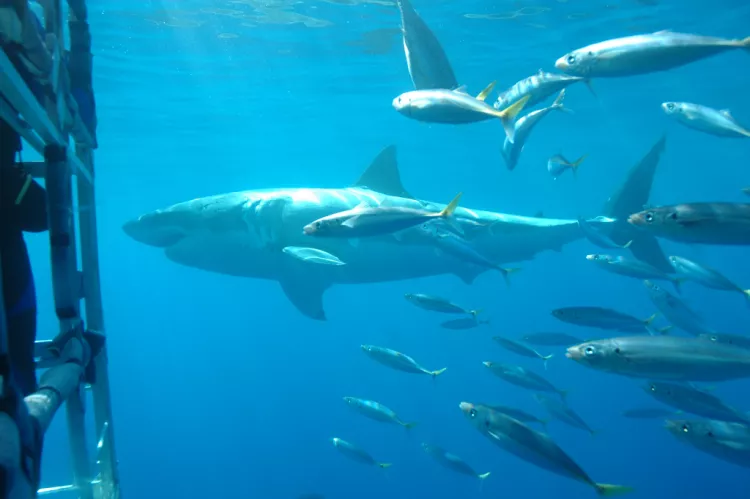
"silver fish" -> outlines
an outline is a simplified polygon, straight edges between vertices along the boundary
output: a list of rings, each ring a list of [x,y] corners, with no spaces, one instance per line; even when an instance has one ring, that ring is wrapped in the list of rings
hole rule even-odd
[[[586,431],[593,436],[597,432],[590,428],[588,424],[574,411],[564,403],[558,400],[550,398],[540,394],[534,394],[534,398],[546,409],[551,416],[572,427]]]
[[[659,401],[681,411],[711,419],[730,422],[750,423],[748,416],[729,406],[717,397],[713,395],[689,385],[651,380],[643,390]]]
[[[585,257],[589,261],[595,263],[598,267],[615,274],[635,278],[641,280],[645,279],[664,280],[671,282],[679,292],[681,282],[678,276],[672,276],[647,263],[636,259],[620,256],[600,254],[590,254]]]
[[[479,314],[480,310],[469,310],[462,307],[445,299],[440,297],[417,293],[416,294],[408,293],[404,295],[404,296],[407,301],[422,309],[439,313],[456,314],[467,314],[475,317]]]
[[[432,371],[426,369],[419,364],[411,357],[402,353],[386,348],[369,345],[361,345],[361,349],[370,357],[376,361],[384,365],[403,372],[419,374],[427,374],[435,377],[443,373],[448,368],[443,368],[438,370]]]
[[[393,423],[402,426],[408,430],[416,426],[417,422],[405,422],[399,418],[395,412],[389,408],[375,401],[362,399],[353,397],[344,397],[343,399],[348,405],[361,414],[369,418],[380,422]]]
[[[504,109],[519,101],[524,97],[529,96],[528,100],[525,107],[530,108],[539,104],[556,93],[563,92],[570,85],[584,80],[584,78],[572,76],[544,72],[540,69],[538,72],[524,79],[519,81],[506,90],[500,93],[494,105],[495,109]]]
[[[608,308],[588,306],[581,307],[566,307],[553,310],[552,315],[559,320],[568,323],[583,326],[625,332],[642,332],[656,318],[655,314],[646,319],[639,319],[630,315]]]
[[[656,236],[679,242],[688,243],[728,245],[750,245],[750,204],[740,203],[690,203],[670,206],[654,207],[632,215],[628,218],[628,222],[635,226],[648,231]]]
[[[555,63],[555,67],[567,74],[586,78],[603,77],[620,77],[638,75],[669,70],[734,49],[750,50],[750,37],[740,40],[730,40],[662,30],[657,32],[607,40],[575,50],[559,58]]]
[[[323,265],[341,266],[346,264],[336,256],[324,251],[315,248],[305,247],[286,246],[281,250],[285,253],[301,261],[314,264]]]
[[[408,70],[415,89],[455,89],[458,85],[454,72],[444,51],[436,36],[416,12],[408,0],[398,0],[397,2],[401,15],[403,43]]]
[[[560,154],[556,154],[548,159],[547,166],[548,171],[552,177],[556,179],[566,171],[571,170],[574,176],[577,176],[577,170],[580,165],[588,155],[583,155],[574,161],[570,161]],[[614,245],[618,247],[620,246]]]
[[[702,284],[704,286],[712,289],[738,292],[742,294],[744,298],[750,300],[750,290],[744,289],[737,285],[715,269],[698,263],[679,256],[670,256],[669,260],[677,273],[681,276],[692,281]]]
[[[519,366],[498,363],[489,361],[482,362],[496,376],[512,384],[530,390],[556,393],[563,399],[567,396],[567,391],[556,388],[553,384],[541,376],[529,370]]]
[[[578,220],[578,224],[581,229],[588,240],[595,245],[605,249],[623,249],[628,248],[631,244],[633,240],[629,241],[623,245],[619,245],[606,235],[595,228],[587,221],[579,217]]]
[[[661,106],[664,112],[669,116],[676,119],[681,123],[690,128],[720,137],[737,138],[746,138],[750,137],[750,131],[738,123],[731,114],[729,110],[718,110],[697,104],[685,102],[664,102]]]
[[[525,357],[539,359],[543,361],[545,371],[547,368],[547,361],[555,355],[552,354],[545,356],[533,349],[511,339],[500,337],[502,336],[494,336],[492,339],[505,349]]]
[[[461,402],[459,407],[471,424],[483,435],[504,450],[525,461],[538,467],[561,476],[584,483],[595,489],[598,495],[605,496],[619,495],[631,491],[628,487],[594,482],[584,470],[548,436],[532,429],[518,420],[493,410],[487,407],[466,402]]]
[[[475,317],[468,317],[466,318],[462,318],[446,321],[440,324],[441,328],[452,330],[463,330],[472,329],[478,326],[483,325],[489,325],[491,320],[485,320],[479,319]]]
[[[368,237],[394,233],[433,219],[447,219],[451,218],[460,201],[461,193],[459,193],[445,208],[438,212],[431,212],[418,209],[399,207],[387,207],[381,206],[372,208],[360,206],[345,211],[332,214],[314,221],[303,228],[304,234],[317,237],[351,238]]]
[[[362,449],[340,438],[335,437],[331,439],[334,447],[351,460],[368,465],[377,466],[381,468],[387,468],[391,466],[391,464],[376,461],[372,456]]]
[[[644,284],[647,289],[649,297],[658,310],[662,313],[667,320],[675,326],[695,336],[706,333],[713,332],[704,323],[703,319],[682,300],[667,291],[657,284],[645,279]]]
[[[666,429],[679,440],[701,451],[724,461],[750,469],[750,426],[744,424],[710,420],[686,420],[667,420]]]
[[[605,339],[587,342],[567,348],[566,357],[593,369],[630,377],[679,381],[720,381],[750,377],[750,354],[749,350],[696,338],[670,336],[634,336]]]
[[[500,120],[503,126],[507,137],[513,140],[515,118],[523,108],[528,98],[525,98],[506,109],[498,110],[485,102],[484,98],[488,92],[489,87],[476,97],[467,94],[463,89],[451,90],[440,89],[411,91],[401,94],[392,101],[393,108],[403,115],[416,120],[430,123],[453,124],[463,124],[474,123],[496,118]]]
[[[529,137],[532,131],[540,121],[552,111],[559,111],[571,113],[563,104],[565,93],[564,88],[555,100],[551,106],[528,113],[515,121],[512,138],[506,137],[502,149],[502,154],[508,169],[513,170],[517,166],[520,156]]]
[[[444,467],[459,473],[484,480],[490,476],[491,472],[482,473],[478,473],[467,463],[459,457],[438,446],[422,443],[423,450],[437,462]]]
[[[542,332],[540,333],[533,333],[527,334],[522,337],[522,340],[528,343],[540,346],[568,346],[582,343],[584,341],[577,337],[563,333],[549,332]]]

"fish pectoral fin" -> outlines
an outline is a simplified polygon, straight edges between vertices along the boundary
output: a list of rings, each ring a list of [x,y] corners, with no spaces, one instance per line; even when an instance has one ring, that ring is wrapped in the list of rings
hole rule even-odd
[[[353,228],[356,224],[356,222],[359,217],[360,216],[353,216],[348,219],[342,223],[341,222],[341,226],[344,226],[348,228]]]
[[[323,293],[331,284],[313,276],[305,276],[297,275],[281,278],[279,282],[286,296],[297,309],[304,315],[312,319],[323,321],[327,320],[322,301]]]

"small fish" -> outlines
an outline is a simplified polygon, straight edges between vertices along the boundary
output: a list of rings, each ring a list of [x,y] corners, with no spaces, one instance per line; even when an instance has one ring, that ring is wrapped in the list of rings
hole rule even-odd
[[[750,50],[750,37],[740,40],[730,40],[662,30],[657,32],[607,40],[575,50],[559,58],[555,63],[555,67],[567,74],[586,78],[631,76],[669,70],[734,49]]]
[[[540,69],[538,72],[516,83],[508,89],[500,93],[494,105],[495,109],[504,109],[519,101],[524,97],[529,96],[528,100],[525,107],[530,108],[535,106],[558,92],[562,92],[570,85],[584,80],[584,78],[578,77],[544,72]]]
[[[746,128],[740,125],[732,116],[729,110],[718,110],[697,104],[684,102],[666,102],[661,105],[664,112],[669,116],[674,118],[687,127],[713,135],[721,137],[736,138],[745,138],[750,137],[750,131]]]
[[[587,221],[579,217],[577,221],[579,226],[588,240],[595,245],[605,249],[623,249],[627,248],[631,245],[632,240],[623,245],[619,245],[610,238],[595,228]]]
[[[466,318],[462,318],[450,320],[444,322],[440,324],[441,328],[452,330],[463,330],[472,329],[478,326],[483,325],[490,325],[490,320],[483,320],[476,317],[468,317]]]
[[[506,268],[489,260],[475,249],[470,242],[466,241],[463,237],[443,228],[439,224],[431,223],[427,223],[420,226],[420,230],[431,238],[430,239],[437,247],[463,261],[480,267],[499,271],[505,280],[506,284],[510,284],[508,275],[521,269],[517,268]]]
[[[540,346],[569,346],[582,343],[584,341],[577,337],[563,333],[549,332],[542,332],[540,333],[533,333],[527,334],[522,337],[522,340],[528,343]]]
[[[659,401],[681,411],[710,419],[731,422],[750,424],[750,418],[736,409],[727,405],[717,397],[704,391],[688,385],[651,380],[643,390]]]
[[[548,421],[539,418],[520,409],[502,405],[495,405],[483,404],[495,411],[502,413],[524,423],[537,423],[546,428]]]
[[[742,294],[746,299],[750,300],[750,289],[744,289],[731,281],[717,270],[679,256],[670,256],[669,260],[676,272],[685,278],[701,284],[706,287],[713,289],[738,292]]]
[[[350,238],[369,237],[394,233],[433,219],[451,219],[461,197],[461,192],[444,208],[438,212],[432,212],[411,208],[378,206],[373,208],[361,205],[352,209],[332,214],[314,221],[303,228],[304,234],[319,237]]]
[[[475,318],[479,314],[480,310],[468,310],[458,305],[440,297],[417,293],[418,294],[407,293],[404,296],[407,301],[422,309],[435,312],[450,314],[465,314],[470,315]]]
[[[656,314],[646,319],[639,319],[630,315],[612,309],[600,307],[585,307],[566,307],[553,310],[552,315],[559,320],[568,323],[576,325],[625,332],[641,332],[655,319]]]
[[[546,116],[552,111],[560,111],[570,113],[572,112],[563,105],[565,94],[564,88],[555,100],[551,106],[528,113],[517,120],[514,125],[513,139],[506,137],[502,149],[502,154],[508,169],[513,170],[517,165],[521,154],[532,131],[541,121]]]
[[[409,430],[418,424],[415,422],[403,422],[394,411],[376,401],[361,399],[353,397],[344,397],[343,400],[351,407],[358,412],[369,418],[377,421],[397,424]]]
[[[547,166],[548,171],[553,178],[556,179],[566,171],[571,170],[574,176],[577,176],[577,169],[587,156],[588,155],[583,155],[576,160],[571,162],[560,154],[557,154],[548,159]]]
[[[494,87],[493,83],[475,97],[467,94],[463,87],[455,90],[438,89],[409,91],[398,96],[392,102],[394,109],[403,115],[422,122],[447,124],[463,124],[474,123],[494,119],[499,119],[505,131],[507,137],[513,140],[514,124],[515,119],[528,101],[528,97],[523,98],[508,108],[499,110],[488,104],[484,100]]]
[[[435,371],[427,370],[419,364],[411,357],[399,352],[386,348],[369,345],[361,345],[361,349],[370,357],[376,361],[384,365],[403,372],[419,374],[427,374],[432,376],[433,378],[443,373],[448,368],[443,368]]]
[[[700,338],[709,341],[735,346],[741,348],[750,349],[750,337],[725,333],[704,333],[697,336]]]
[[[590,368],[629,377],[676,381],[713,382],[750,377],[750,350],[697,338],[670,336],[645,336],[639,336],[612,338],[587,342],[567,348],[566,357]]]
[[[515,419],[484,406],[461,401],[459,406],[471,425],[496,445],[520,459],[555,474],[589,485],[601,496],[613,496],[627,493],[633,490],[628,487],[594,482],[584,470],[561,448],[548,436],[533,429]]]
[[[442,466],[455,472],[483,480],[490,476],[491,472],[481,473],[477,472],[463,460],[459,457],[438,446],[422,443],[423,450]]]
[[[551,416],[572,427],[586,431],[592,436],[596,434],[581,417],[564,403],[558,400],[550,398],[540,394],[534,394],[534,399],[545,408]]]
[[[510,383],[523,388],[535,391],[551,392],[557,394],[563,399],[567,396],[567,391],[558,389],[547,380],[541,376],[531,371],[519,366],[498,363],[489,361],[486,361],[482,363],[496,376]]]
[[[746,188],[742,188],[741,191],[744,194],[750,196],[750,187],[744,187]]]
[[[670,206],[653,207],[632,215],[628,219],[629,223],[639,228],[644,229],[656,236],[679,242],[688,243],[728,245],[750,245],[750,204],[740,203],[690,203]]]
[[[710,420],[682,420],[667,420],[665,426],[667,430],[679,440],[701,451],[726,462],[750,469],[750,426],[744,424]]]
[[[539,353],[535,350],[511,339],[505,338],[498,336],[494,336],[492,339],[505,349],[525,357],[539,359],[543,361],[545,371],[547,368],[547,361],[555,355],[552,354],[545,356]]]
[[[335,437],[331,439],[334,447],[351,460],[364,464],[379,467],[384,469],[390,467],[392,463],[377,462],[372,456],[362,449],[340,438]]]
[[[662,419],[674,416],[676,412],[658,408],[639,408],[637,409],[631,409],[623,412],[624,417],[632,419]]]
[[[346,264],[336,256],[319,249],[307,247],[286,246],[281,250],[285,253],[301,261],[315,264],[324,265],[341,266]]]
[[[635,278],[640,280],[649,279],[670,281],[679,292],[680,290],[681,279],[677,276],[667,274],[647,263],[636,259],[619,256],[599,254],[588,254],[585,259],[594,263],[599,267],[609,272],[624,276]]]
[[[695,336],[705,333],[713,332],[704,323],[703,319],[682,300],[651,281],[645,279],[644,284],[647,289],[650,298],[652,302],[665,318],[675,326]]]

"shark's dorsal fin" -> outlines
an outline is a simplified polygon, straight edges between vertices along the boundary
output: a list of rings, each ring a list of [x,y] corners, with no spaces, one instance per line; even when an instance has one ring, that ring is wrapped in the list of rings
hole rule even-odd
[[[366,188],[387,195],[413,199],[415,198],[406,191],[401,182],[396,155],[396,145],[391,145],[382,150],[356,182],[353,185],[353,187]]]

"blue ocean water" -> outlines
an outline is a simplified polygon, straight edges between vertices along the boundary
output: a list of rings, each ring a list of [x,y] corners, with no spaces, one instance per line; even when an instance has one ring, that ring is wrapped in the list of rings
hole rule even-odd
[[[501,350],[490,338],[550,329],[586,337],[596,332],[563,325],[549,314],[554,307],[581,305],[613,307],[644,318],[655,311],[641,283],[600,272],[582,257],[599,250],[583,239],[521,263],[509,289],[495,272],[484,273],[470,286],[450,275],[398,282],[332,287],[324,296],[328,322],[307,320],[286,300],[277,283],[208,273],[169,263],[160,250],[136,243],[121,230],[126,220],[189,199],[240,190],[281,187],[344,187],[350,185],[384,146],[396,144],[403,185],[420,198],[445,202],[462,190],[464,206],[506,213],[569,218],[597,216],[626,173],[665,132],[668,140],[651,195],[652,204],[743,199],[740,188],[747,185],[748,142],[703,135],[669,120],[658,107],[665,100],[698,102],[718,109],[729,108],[739,122],[750,123],[750,58],[739,50],[664,73],[594,82],[596,98],[582,84],[570,88],[565,102],[575,115],[550,115],[532,136],[515,171],[507,171],[501,157],[502,129],[495,121],[461,126],[429,125],[406,119],[391,108],[392,98],[411,88],[400,37],[398,9],[388,0],[291,1],[281,0],[105,2],[89,2],[99,122],[97,209],[117,448],[126,497],[237,497],[292,498],[314,491],[329,499],[479,496],[477,480],[445,472],[422,451],[420,442],[439,444],[467,460],[479,472],[492,471],[480,494],[489,497],[581,497],[595,494],[582,485],[532,467],[497,449],[468,425],[457,404],[463,400],[513,405],[544,415],[529,393],[493,378],[480,363],[489,359],[541,369],[540,365]],[[620,0],[616,1],[412,1],[441,41],[461,82],[474,94],[496,79],[501,89],[540,69],[552,70],[555,59],[572,49],[609,38],[665,29],[731,38],[750,36],[750,6],[737,1]],[[631,380],[590,371],[564,358],[562,349],[543,351],[555,354],[545,375],[570,392],[569,403],[600,433],[593,437],[552,421],[549,432],[595,480],[635,487],[632,497],[747,497],[747,471],[690,449],[673,438],[658,422],[623,419],[621,411],[638,406],[658,406]],[[716,330],[743,334],[750,313],[741,296],[685,285],[684,296]],[[439,294],[487,313],[492,326],[461,332],[439,329],[440,317],[415,308],[402,299],[405,292]],[[708,263],[750,288],[746,248],[691,246],[662,242],[665,251]],[[40,338],[55,332],[46,234],[28,236],[39,294]],[[365,342],[406,352],[431,369],[448,368],[437,380],[391,371],[367,358],[358,347]],[[44,485],[67,482],[70,474],[63,417],[58,418],[45,441]],[[344,395],[379,400],[419,425],[410,432],[364,419],[343,404]],[[330,445],[332,436],[352,441],[393,466],[384,472],[348,461]],[[578,175],[553,180],[545,169],[547,157],[559,152],[571,157],[589,154]],[[722,383],[715,392],[741,409],[750,410],[745,381]]]

